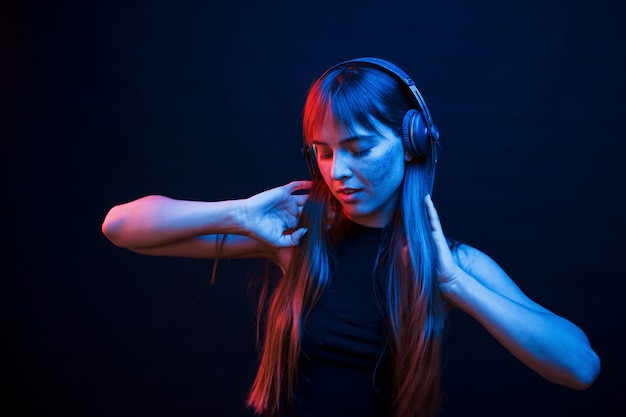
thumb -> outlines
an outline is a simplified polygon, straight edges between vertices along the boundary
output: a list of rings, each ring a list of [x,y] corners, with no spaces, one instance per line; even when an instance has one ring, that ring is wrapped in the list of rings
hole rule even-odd
[[[291,246],[295,246],[299,245],[302,238],[308,231],[308,228],[301,228],[290,234]]]

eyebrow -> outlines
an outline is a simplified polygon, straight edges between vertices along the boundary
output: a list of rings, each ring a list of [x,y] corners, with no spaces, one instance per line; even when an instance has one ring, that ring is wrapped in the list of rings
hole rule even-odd
[[[367,140],[376,138],[376,136],[374,135],[355,135],[357,136],[353,136],[342,139],[339,142],[340,145],[361,140]],[[317,140],[313,140],[311,143],[315,145],[328,145],[328,143],[321,141]]]

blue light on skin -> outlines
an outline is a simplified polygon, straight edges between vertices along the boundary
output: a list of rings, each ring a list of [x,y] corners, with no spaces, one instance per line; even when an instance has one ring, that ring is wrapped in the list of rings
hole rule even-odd
[[[393,130],[374,120],[376,130],[372,131],[356,124],[350,133],[345,127],[328,119],[323,125],[316,139],[312,141],[317,159],[320,172],[328,187],[341,204],[345,215],[354,222],[369,227],[383,227],[389,223],[395,209],[404,175],[406,162],[412,158],[405,152],[400,138]]]

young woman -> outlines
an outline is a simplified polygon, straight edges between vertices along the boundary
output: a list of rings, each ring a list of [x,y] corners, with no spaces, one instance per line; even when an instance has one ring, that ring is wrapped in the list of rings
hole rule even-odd
[[[313,181],[296,181],[241,200],[213,202],[182,201],[160,196],[149,196],[111,208],[103,224],[103,232],[114,244],[146,255],[216,258],[265,257],[278,264],[284,275],[273,285],[263,314],[266,318],[258,371],[247,402],[258,414],[270,416],[430,416],[436,413],[440,397],[441,349],[446,313],[451,308],[460,308],[481,323],[512,354],[547,380],[576,389],[586,389],[599,374],[599,360],[581,329],[530,300],[492,259],[477,249],[445,239],[431,196],[434,179],[438,134],[423,99],[411,79],[394,64],[374,57],[341,62],[324,73],[310,89],[304,109],[304,148]]]

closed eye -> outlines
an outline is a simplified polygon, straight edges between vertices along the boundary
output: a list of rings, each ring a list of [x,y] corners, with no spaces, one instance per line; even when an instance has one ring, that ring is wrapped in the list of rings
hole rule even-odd
[[[350,150],[350,153],[355,156],[358,157],[364,156],[368,154],[370,152],[371,148],[366,148],[368,149],[360,150]]]
[[[362,157],[368,154],[375,144],[371,143],[379,137],[372,135],[363,135],[361,136],[355,136],[343,139],[340,142],[340,147],[354,157]],[[325,160],[333,158],[333,148],[326,143],[321,141],[313,141],[313,152],[318,160]]]
[[[333,155],[332,150],[328,149],[324,149],[320,147],[316,147],[315,152],[316,155],[319,160],[324,160],[331,159]],[[360,150],[347,150],[351,155],[355,157],[362,157],[367,155],[371,150],[371,148]]]

